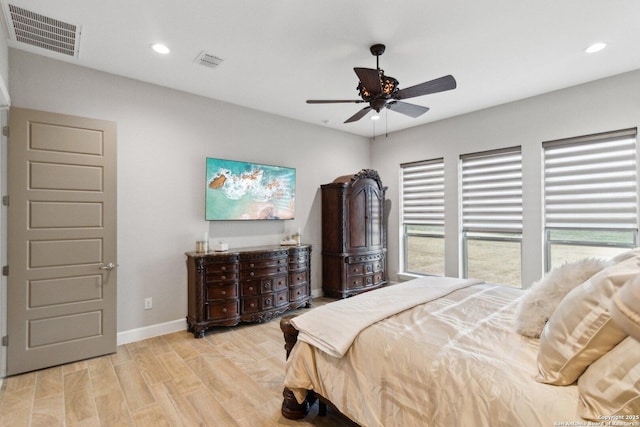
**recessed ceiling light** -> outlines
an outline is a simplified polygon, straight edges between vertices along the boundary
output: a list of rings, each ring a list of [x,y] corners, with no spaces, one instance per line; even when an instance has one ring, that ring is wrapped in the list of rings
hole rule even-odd
[[[160,43],[156,43],[151,45],[151,48],[157,53],[165,55],[169,53],[170,53],[170,49],[165,45]]]
[[[600,51],[604,49],[607,45],[607,44],[602,42],[598,42],[596,43],[595,43],[586,48],[585,51],[587,53],[595,53]]]
[[[376,114],[377,115],[373,115],[371,118],[371,120],[379,120],[380,118],[380,116]]]

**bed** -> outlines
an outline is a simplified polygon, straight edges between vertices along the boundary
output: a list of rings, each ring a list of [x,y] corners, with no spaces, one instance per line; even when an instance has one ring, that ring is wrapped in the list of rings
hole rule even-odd
[[[447,426],[451,425],[528,426],[579,425],[574,423],[625,419],[632,425],[640,425],[640,396],[640,344],[615,327],[604,308],[597,315],[574,311],[588,294],[590,312],[597,311],[593,306],[603,307],[624,282],[640,274],[640,250],[626,257],[602,263],[601,270],[585,281],[580,278],[562,293],[541,326],[540,337],[523,336],[517,324],[526,302],[533,304],[534,292],[470,280],[436,277],[420,278],[321,306],[299,316],[287,316],[280,321],[286,342],[287,356],[282,413],[287,418],[302,418],[316,399],[332,406],[357,424],[364,426]],[[612,385],[605,391],[600,390],[603,375]],[[554,286],[541,280],[541,288]],[[595,322],[598,327],[584,327]]]

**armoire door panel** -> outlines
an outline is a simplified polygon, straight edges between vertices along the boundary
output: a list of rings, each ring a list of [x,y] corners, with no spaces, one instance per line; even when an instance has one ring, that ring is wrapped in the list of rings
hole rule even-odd
[[[366,222],[367,212],[367,197],[365,188],[358,188],[360,189],[355,189],[349,200],[349,242],[348,240],[350,249],[362,248],[367,246],[367,226]]]

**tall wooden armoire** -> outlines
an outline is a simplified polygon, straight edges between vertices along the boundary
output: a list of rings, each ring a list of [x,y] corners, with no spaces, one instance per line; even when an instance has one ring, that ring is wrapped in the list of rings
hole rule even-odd
[[[338,177],[332,183],[321,185],[322,195],[322,241],[323,291],[325,296],[343,298],[383,286],[387,283],[385,271],[386,265],[386,234],[384,216],[385,190],[376,170],[364,169],[356,174]]]

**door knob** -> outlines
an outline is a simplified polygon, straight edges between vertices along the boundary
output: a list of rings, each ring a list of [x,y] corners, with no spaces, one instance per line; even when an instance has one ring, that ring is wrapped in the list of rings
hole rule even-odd
[[[117,264],[114,264],[111,262],[104,266],[103,266],[99,268],[108,271],[110,271],[114,269],[114,268],[118,266]]]

